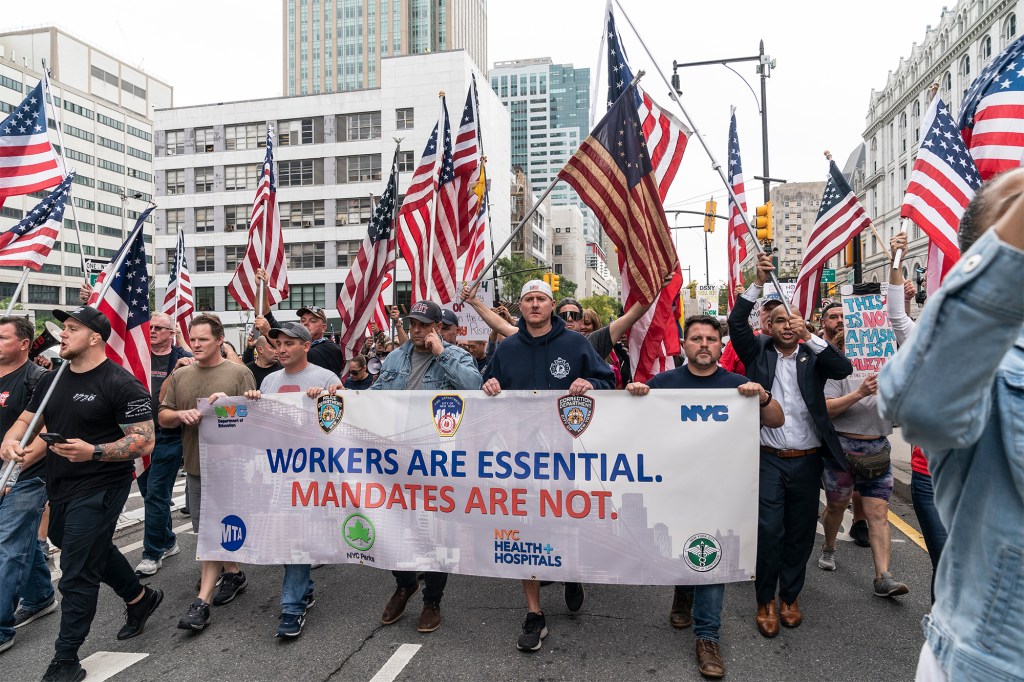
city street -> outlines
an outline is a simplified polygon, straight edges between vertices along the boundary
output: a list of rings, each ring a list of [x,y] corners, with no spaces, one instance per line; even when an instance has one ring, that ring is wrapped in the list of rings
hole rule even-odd
[[[513,581],[454,575],[442,605],[443,625],[428,636],[415,632],[421,596],[415,595],[405,616],[392,626],[380,626],[379,615],[395,584],[388,572],[355,566],[325,566],[314,571],[317,602],[309,613],[304,634],[296,641],[275,640],[282,570],[275,566],[247,566],[248,588],[231,604],[214,609],[210,628],[196,636],[175,628],[191,600],[199,569],[192,559],[196,544],[188,518],[174,512],[182,553],[168,560],[151,582],[165,591],[165,599],[139,638],[118,643],[114,635],[123,623],[123,604],[104,586],[96,619],[82,653],[89,680],[242,680],[249,682],[288,680],[489,680],[697,680],[692,630],[676,631],[669,624],[670,587],[590,586],[580,614],[567,616],[560,584],[548,586],[542,591],[550,632],[540,653],[524,654],[513,647],[526,611],[520,586]],[[752,618],[755,608],[752,583],[727,588],[722,633],[728,680],[861,680],[867,675],[896,680],[912,680],[923,637],[918,623],[929,608],[930,563],[924,549],[893,526],[893,573],[911,587],[910,594],[897,600],[880,599],[871,594],[872,565],[869,549],[856,547],[846,536],[843,526],[834,574],[818,570],[814,553],[801,601],[805,623],[769,641],[758,634]],[[0,657],[5,681],[39,680],[51,657],[60,616],[54,614],[18,630],[15,646]],[[141,525],[136,523],[121,529],[117,541],[133,564],[141,558]],[[891,520],[918,527],[912,510],[905,501],[893,498]],[[137,508],[140,501],[132,497],[128,506]],[[180,499],[182,478],[174,495]]]

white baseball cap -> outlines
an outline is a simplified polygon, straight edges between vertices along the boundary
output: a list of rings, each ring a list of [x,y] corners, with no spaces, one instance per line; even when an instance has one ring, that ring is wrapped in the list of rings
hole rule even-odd
[[[531,292],[541,292],[553,300],[553,294],[551,286],[546,282],[534,279],[525,283],[521,291],[520,299],[521,299]]]

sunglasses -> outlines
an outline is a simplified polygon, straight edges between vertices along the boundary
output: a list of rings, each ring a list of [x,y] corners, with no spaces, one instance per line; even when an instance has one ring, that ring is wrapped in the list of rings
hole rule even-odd
[[[571,311],[564,311],[558,314],[564,321],[568,322],[577,321],[581,320],[583,316],[581,312]]]

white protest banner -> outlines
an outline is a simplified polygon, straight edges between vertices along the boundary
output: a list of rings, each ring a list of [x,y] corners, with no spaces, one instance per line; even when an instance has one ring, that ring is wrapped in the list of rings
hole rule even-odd
[[[552,391],[504,392],[493,398],[478,392],[436,394],[428,391],[346,392],[313,400],[301,394],[265,395],[259,402],[229,397],[211,406],[200,400],[203,504],[198,553],[203,559],[261,563],[359,563],[379,568],[596,583],[653,584],[706,584],[752,580],[755,567],[759,460],[757,401],[732,390],[659,390],[641,398],[609,390],[568,397]]]
[[[699,309],[699,314],[706,315],[717,316],[719,307],[719,288],[716,284],[709,286],[697,286],[697,297]]]
[[[471,306],[460,301],[455,301],[451,307],[459,319],[459,340],[477,340],[486,341],[489,337],[491,329]],[[493,306],[494,293],[492,280],[484,280],[480,284],[476,294],[477,298],[489,309]]]
[[[859,379],[879,372],[887,359],[895,355],[897,347],[896,337],[887,316],[885,294],[851,295],[852,287],[844,286],[842,299],[845,331],[845,351],[855,370],[850,378]]]

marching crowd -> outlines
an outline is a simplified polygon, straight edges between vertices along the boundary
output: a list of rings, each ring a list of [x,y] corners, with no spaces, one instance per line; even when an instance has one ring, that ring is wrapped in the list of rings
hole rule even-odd
[[[24,317],[0,317],[0,457],[19,466],[17,478],[0,500],[0,653],[15,644],[15,630],[59,609],[62,616],[54,655],[43,680],[84,680],[78,654],[95,617],[101,582],[110,586],[127,605],[118,640],[139,635],[165,595],[143,582],[180,550],[171,525],[171,494],[182,466],[186,475],[186,505],[194,531],[199,529],[204,491],[200,463],[197,401],[242,395],[253,401],[272,393],[434,389],[459,391],[556,390],[575,394],[620,388],[641,400],[653,389],[724,388],[757,399],[760,407],[759,493],[754,625],[765,638],[801,625],[805,617],[800,598],[820,519],[826,533],[815,565],[832,572],[842,560],[835,543],[843,513],[853,504],[857,544],[870,546],[875,569],[873,594],[892,599],[909,591],[892,573],[887,506],[894,487],[888,437],[896,424],[914,445],[913,501],[934,567],[933,602],[918,670],[918,679],[1022,679],[1024,669],[1020,634],[1024,629],[1024,401],[1024,169],[1001,175],[979,190],[960,227],[964,256],[915,323],[905,312],[914,287],[893,267],[887,311],[901,349],[879,375],[855,380],[845,352],[843,307],[829,302],[820,310],[820,336],[778,300],[761,305],[757,330],[747,322],[773,267],[769,256],[759,256],[754,282],[738,297],[725,329],[716,317],[694,316],[684,322],[678,366],[643,383],[632,380],[621,340],[648,308],[638,304],[607,325],[571,297],[555,301],[549,284],[535,279],[521,288],[517,321],[504,307],[486,308],[467,287],[461,296],[493,329],[490,341],[458,341],[458,315],[426,299],[412,305],[402,325],[394,308],[395,336],[378,333],[351,359],[329,338],[326,312],[317,307],[300,308],[295,322],[278,322],[270,312],[255,319],[258,332],[239,356],[226,340],[219,318],[203,313],[190,320],[188,346],[174,342],[174,322],[159,312],[150,316],[151,392],[104,354],[111,327],[104,315],[90,306],[53,313],[63,324],[59,357],[68,365],[55,400],[43,400],[56,376],[27,359],[34,329]],[[694,628],[697,669],[708,678],[726,674],[719,636],[725,585],[676,586],[668,616],[673,628]],[[248,587],[242,565],[201,560],[195,599],[182,607],[178,628],[198,633],[210,625],[212,609],[229,603]],[[416,629],[427,634],[439,628],[447,573],[394,571],[395,587],[380,616],[384,625],[396,622],[421,588],[423,605]],[[114,528],[131,489],[135,458],[152,458],[137,484],[146,504],[142,561],[133,569],[113,542]],[[310,564],[283,567],[278,638],[298,637],[315,596]],[[539,581],[523,580],[526,615],[516,646],[523,651],[538,651],[548,631]],[[60,551],[59,605],[51,583],[41,531]],[[564,602],[570,613],[581,609],[587,593],[582,583],[564,584]],[[894,253],[907,246],[904,235],[892,239]],[[819,492],[823,487],[828,502],[819,514]]]

